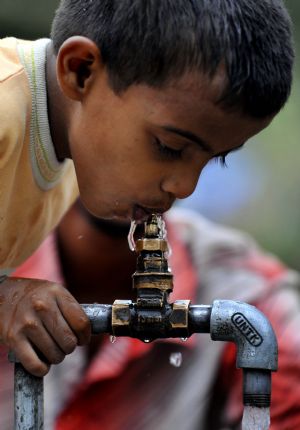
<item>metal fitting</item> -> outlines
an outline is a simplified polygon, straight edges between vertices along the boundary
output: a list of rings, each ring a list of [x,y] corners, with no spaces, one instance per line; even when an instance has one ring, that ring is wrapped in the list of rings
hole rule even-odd
[[[189,310],[190,300],[178,300],[173,303],[172,308],[172,312],[170,316],[170,323],[172,328],[179,328],[188,329],[188,322]]]
[[[277,341],[272,327],[266,316],[255,307],[245,303],[228,300],[217,300],[213,302],[210,327],[212,340],[231,341],[237,344],[237,368],[252,368],[276,371],[278,366],[278,356]]]
[[[115,300],[112,306],[112,331],[115,336],[119,336],[123,334],[128,334],[128,329],[131,323],[131,316],[132,300]]]
[[[259,407],[269,407],[271,400],[271,371],[276,371],[278,366],[278,350],[277,341],[272,327],[266,316],[255,307],[245,303],[230,301],[214,301],[212,307],[210,328],[211,332],[211,336],[212,340],[231,341],[237,345],[237,357],[236,364],[238,368],[243,368],[244,373],[243,388],[243,394],[244,404]]]

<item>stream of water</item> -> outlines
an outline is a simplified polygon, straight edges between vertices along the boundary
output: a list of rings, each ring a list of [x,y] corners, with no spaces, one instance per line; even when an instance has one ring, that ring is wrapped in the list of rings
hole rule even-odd
[[[249,406],[245,406],[244,411],[242,423],[242,430],[269,430],[270,422],[270,412],[269,408],[261,408]]]

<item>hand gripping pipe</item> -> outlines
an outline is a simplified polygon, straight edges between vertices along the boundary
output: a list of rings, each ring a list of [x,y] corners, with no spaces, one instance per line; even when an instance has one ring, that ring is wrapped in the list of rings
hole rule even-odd
[[[172,274],[168,266],[168,246],[165,236],[164,224],[158,216],[152,215],[146,223],[144,237],[136,241],[137,269],[133,276],[133,287],[137,293],[137,299],[135,303],[129,300],[115,300],[114,305],[92,304],[81,305],[90,320],[93,334],[107,333],[116,336],[128,336],[139,339],[147,343],[159,338],[177,337],[187,338],[196,333],[210,333],[213,341],[231,341],[237,345],[237,367],[243,369],[243,401],[246,406],[266,407],[270,406],[271,396],[271,371],[277,370],[277,341],[271,325],[265,316],[256,308],[245,303],[228,300],[215,300],[211,306],[203,305],[191,305],[189,300],[179,300],[172,303],[168,303],[168,297],[173,288]],[[15,430],[43,430],[43,378],[36,378],[27,373],[20,363],[15,364]]]

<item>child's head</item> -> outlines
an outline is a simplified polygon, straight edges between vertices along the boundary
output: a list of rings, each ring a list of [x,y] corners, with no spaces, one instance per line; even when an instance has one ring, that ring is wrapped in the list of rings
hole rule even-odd
[[[188,71],[197,71],[213,76],[223,62],[228,78],[228,84],[222,98],[225,105],[239,105],[244,112],[255,117],[264,117],[278,112],[286,100],[290,90],[293,53],[290,37],[290,20],[280,0],[82,0],[63,0],[56,14],[52,30],[52,37],[56,53],[67,38],[76,35],[81,35],[89,38],[95,42],[100,50],[102,61],[106,65],[112,87],[117,92],[123,91],[133,84],[144,84],[155,87],[164,86],[171,78],[176,79]]]
[[[102,216],[120,215],[131,216],[135,207],[134,217],[139,217],[141,212],[136,209],[139,205],[152,209],[166,209],[175,198],[185,197],[193,191],[202,168],[210,159],[239,147],[250,137],[265,127],[286,102],[291,86],[293,55],[289,17],[280,0],[63,0],[57,10],[52,29],[52,38],[58,65],[58,79],[63,94],[68,98],[79,103],[70,115],[68,136],[71,153],[76,167],[83,200],[91,211]],[[106,204],[107,213],[101,211]]]

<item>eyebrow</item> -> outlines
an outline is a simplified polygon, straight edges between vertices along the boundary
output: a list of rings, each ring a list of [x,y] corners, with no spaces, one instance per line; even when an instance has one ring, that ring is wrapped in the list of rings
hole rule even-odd
[[[213,151],[212,147],[206,142],[198,136],[193,133],[189,131],[177,128],[172,126],[167,125],[161,127],[166,131],[171,133],[176,134],[189,140],[194,142],[201,147],[201,149],[205,151],[205,152],[212,153]]]

